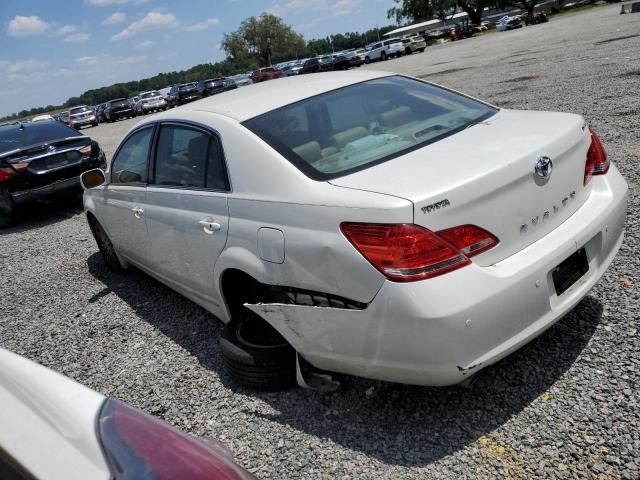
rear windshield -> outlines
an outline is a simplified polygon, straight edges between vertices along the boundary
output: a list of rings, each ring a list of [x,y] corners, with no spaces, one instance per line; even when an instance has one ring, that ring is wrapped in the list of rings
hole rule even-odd
[[[151,98],[153,97],[160,96],[159,92],[155,91],[151,92],[148,92],[141,95],[141,99]]]
[[[91,112],[91,111],[88,107],[84,106],[83,107],[79,107],[71,109],[70,112],[71,115],[81,113],[87,112]]]
[[[348,174],[394,158],[451,135],[494,114],[496,109],[483,103],[428,83],[400,76],[393,76],[359,83],[303,100],[245,121],[243,125],[255,133],[306,174],[317,180],[327,180]]]
[[[119,99],[117,99],[111,100],[112,105],[113,103],[117,103],[126,102],[127,100],[123,98]]]
[[[59,122],[38,122],[25,124],[23,129],[16,125],[0,127],[0,155],[9,151],[70,137],[83,137],[77,131]]]
[[[195,85],[193,84],[185,84],[187,85],[183,85],[179,86],[179,90],[181,91],[188,90],[195,88]]]

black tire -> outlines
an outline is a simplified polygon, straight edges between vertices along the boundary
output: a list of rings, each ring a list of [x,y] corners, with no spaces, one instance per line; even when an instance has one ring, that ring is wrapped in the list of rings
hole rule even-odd
[[[251,312],[247,312],[238,318],[233,319],[225,325],[220,338],[220,346],[227,372],[238,383],[248,388],[260,390],[280,390],[294,387],[296,383],[296,370],[295,351],[275,329]]]
[[[17,223],[16,218],[13,212],[8,212],[0,209],[0,229],[12,227],[13,226]]]
[[[111,270],[116,271],[122,271],[123,269],[118,258],[112,243],[106,233],[97,220],[91,218],[89,221],[89,225],[104,261]]]
[[[425,48],[422,48],[418,50],[420,53],[424,52],[425,50]]]
[[[381,54],[381,61],[386,61],[387,57],[386,53],[383,51]]]
[[[4,228],[8,228],[13,226],[17,223],[17,219],[15,214],[12,200],[8,193],[4,188],[0,186],[0,229]]]
[[[369,64],[370,63],[370,59],[367,55],[367,57],[365,57],[365,64]]]

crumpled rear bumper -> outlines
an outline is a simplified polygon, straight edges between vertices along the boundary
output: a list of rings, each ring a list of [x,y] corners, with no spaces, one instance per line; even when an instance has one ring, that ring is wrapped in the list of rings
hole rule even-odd
[[[593,178],[593,190],[588,200],[572,217],[546,236],[518,253],[491,266],[482,267],[475,264],[436,278],[410,283],[385,282],[373,301],[363,310],[276,304],[246,305],[252,310],[271,323],[296,349],[305,359],[318,368],[386,381],[435,386],[456,384],[482,368],[498,361],[544,332],[577,304],[597,282],[614,258],[622,243],[627,201],[627,184],[613,165],[607,175]],[[551,271],[580,248],[585,248],[589,265],[589,271],[559,297],[556,293]]]

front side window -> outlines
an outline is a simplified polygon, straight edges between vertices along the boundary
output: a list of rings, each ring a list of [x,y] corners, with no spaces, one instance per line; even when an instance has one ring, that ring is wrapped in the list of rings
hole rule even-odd
[[[131,135],[120,148],[112,164],[111,183],[115,184],[124,183],[128,184],[147,183],[148,162],[151,142],[153,131],[153,127],[148,127]]]
[[[329,180],[389,160],[451,135],[494,114],[497,109],[473,99],[424,82],[400,76],[391,76],[363,82],[315,96],[245,121],[243,125],[260,137],[311,178],[318,180]]]
[[[185,126],[175,125],[166,125],[161,128],[156,157],[154,184],[158,185],[189,188],[210,188],[218,190],[227,190],[228,184],[225,165],[218,139],[214,136],[204,131]]]

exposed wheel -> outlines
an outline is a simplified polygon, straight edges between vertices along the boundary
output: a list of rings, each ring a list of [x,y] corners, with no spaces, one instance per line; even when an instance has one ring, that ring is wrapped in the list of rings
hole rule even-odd
[[[382,52],[381,55],[381,60],[384,61],[387,59],[387,56],[385,52]]]
[[[425,48],[422,48],[418,50],[420,53],[424,52],[425,50]]]
[[[99,126],[98,125],[98,122],[94,122],[92,125],[95,127]]]
[[[89,225],[90,227],[104,261],[111,270],[116,271],[121,271],[122,267],[118,258],[114,247],[106,233],[97,220],[93,219],[89,219]]]
[[[365,64],[369,64],[370,63],[370,59],[367,55],[367,57],[365,57]]]
[[[279,390],[294,387],[296,383],[295,358],[295,351],[281,335],[266,322],[251,312],[247,312],[238,318],[233,319],[225,325],[220,338],[220,346],[227,371],[234,380],[249,388],[264,390]]]

